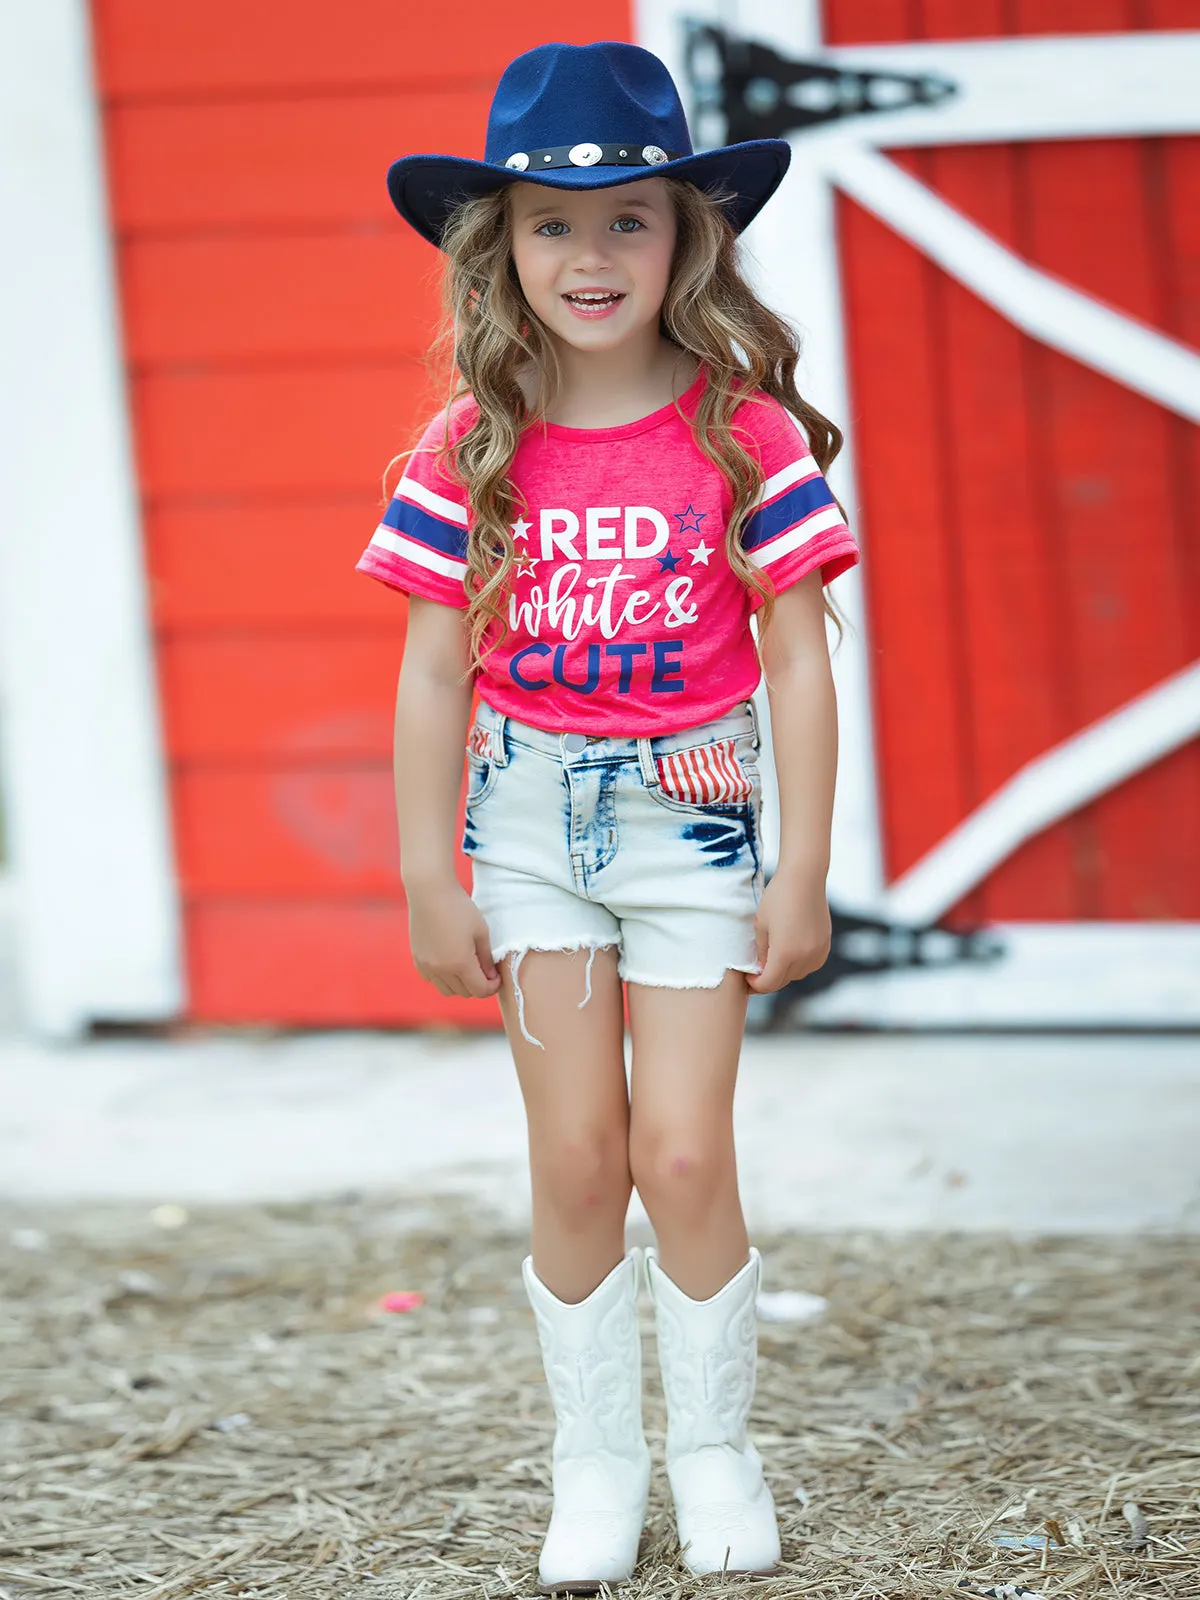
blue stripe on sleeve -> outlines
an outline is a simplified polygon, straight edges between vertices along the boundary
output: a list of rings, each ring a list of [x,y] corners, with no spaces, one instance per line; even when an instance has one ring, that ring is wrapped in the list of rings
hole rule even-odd
[[[796,485],[751,515],[742,531],[742,546],[748,551],[757,548],[795,525],[815,511],[834,504],[834,498],[824,478],[818,475]]]
[[[406,500],[397,497],[392,499],[382,519],[382,525],[395,529],[431,548],[459,560],[466,560],[468,531],[462,526],[445,522]]]

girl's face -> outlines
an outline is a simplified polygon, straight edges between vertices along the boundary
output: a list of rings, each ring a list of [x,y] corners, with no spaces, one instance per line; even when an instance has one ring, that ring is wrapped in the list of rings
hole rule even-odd
[[[530,307],[552,333],[579,351],[608,351],[639,334],[657,337],[659,313],[667,290],[676,238],[675,211],[665,179],[644,179],[607,189],[571,191],[518,183],[511,186],[512,253],[520,284]]]

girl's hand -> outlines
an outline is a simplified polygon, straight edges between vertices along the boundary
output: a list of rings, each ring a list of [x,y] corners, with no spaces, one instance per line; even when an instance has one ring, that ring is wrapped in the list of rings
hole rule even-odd
[[[829,955],[831,944],[831,919],[826,898],[823,877],[782,871],[776,873],[764,891],[755,921],[759,974],[747,976],[748,987],[755,993],[772,993],[820,968]]]
[[[443,995],[483,999],[497,994],[500,986],[500,975],[491,957],[490,937],[486,922],[465,889],[456,880],[444,886],[408,891],[411,951],[419,974]]]

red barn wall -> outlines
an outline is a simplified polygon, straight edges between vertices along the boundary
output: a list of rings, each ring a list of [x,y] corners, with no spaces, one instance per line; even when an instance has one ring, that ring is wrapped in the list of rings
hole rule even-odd
[[[379,515],[381,471],[439,399],[424,365],[437,315],[436,256],[393,213],[383,184],[387,161],[416,148],[479,155],[494,81],[513,54],[551,37],[574,42],[631,35],[625,0],[566,15],[548,0],[525,0],[516,8],[466,0],[442,11],[389,1],[219,0],[188,7],[147,0],[93,0],[92,13],[170,781],[193,1018],[297,1023],[495,1023],[494,1007],[442,1000],[413,973],[408,953],[390,787],[390,714],[404,631],[404,602],[352,571]]]

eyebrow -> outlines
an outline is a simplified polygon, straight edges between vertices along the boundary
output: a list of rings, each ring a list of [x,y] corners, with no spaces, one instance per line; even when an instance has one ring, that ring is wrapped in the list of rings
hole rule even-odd
[[[539,207],[526,214],[525,220],[533,220],[550,215],[557,215],[561,209],[557,204],[551,203]],[[620,209],[624,211],[635,210],[653,212],[655,209],[652,203],[637,199],[624,201]]]

